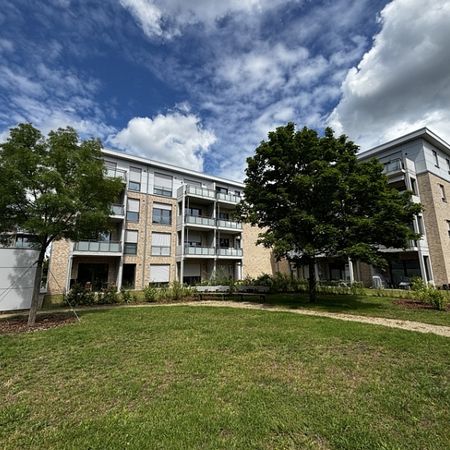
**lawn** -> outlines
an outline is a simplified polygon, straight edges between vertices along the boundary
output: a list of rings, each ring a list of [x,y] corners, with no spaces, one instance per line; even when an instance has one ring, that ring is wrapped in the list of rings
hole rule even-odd
[[[450,339],[442,337],[322,318],[251,310],[177,306],[146,308],[116,308],[81,313],[82,322],[48,330],[0,337],[0,447],[7,449],[82,449],[150,448],[173,449],[190,448],[213,449],[247,448],[264,449],[450,449],[448,422],[450,410]]]
[[[450,311],[440,311],[432,309],[413,309],[397,302],[406,301],[398,298],[395,299],[383,297],[350,295],[328,295],[324,294],[318,295],[316,303],[309,303],[307,294],[303,293],[297,293],[293,294],[275,294],[267,295],[263,303],[277,306],[298,309],[302,308],[323,311],[368,316],[389,318],[415,321],[439,325],[450,326]],[[253,301],[257,303],[262,303],[258,297],[245,297],[243,301]],[[236,296],[235,300],[239,300]]]

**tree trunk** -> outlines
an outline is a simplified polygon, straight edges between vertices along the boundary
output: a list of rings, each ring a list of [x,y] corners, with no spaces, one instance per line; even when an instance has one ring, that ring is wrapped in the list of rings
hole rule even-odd
[[[42,277],[42,271],[46,248],[43,247],[40,251],[37,263],[36,271],[34,280],[33,291],[32,299],[28,319],[28,326],[30,327],[35,324],[36,317],[39,304],[40,286],[41,281]]]
[[[316,301],[316,281],[315,262],[315,258],[311,257],[308,262],[309,274],[309,279],[308,277],[309,285],[309,301],[313,303],[314,302]]]

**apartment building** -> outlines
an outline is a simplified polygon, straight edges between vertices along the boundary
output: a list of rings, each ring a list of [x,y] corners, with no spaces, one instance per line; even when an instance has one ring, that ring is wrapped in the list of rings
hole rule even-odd
[[[323,281],[362,281],[366,287],[374,286],[374,276],[386,287],[406,287],[412,278],[418,276],[440,287],[448,288],[450,281],[450,206],[448,202],[450,197],[450,145],[427,128],[423,128],[363,152],[357,155],[362,162],[376,157],[384,166],[384,171],[390,184],[400,191],[408,190],[412,192],[412,200],[423,205],[423,212],[416,217],[410,227],[416,232],[421,234],[422,238],[416,241],[411,241],[406,249],[382,248],[388,261],[388,269],[383,271],[360,262],[344,260],[337,258],[319,258],[316,267],[316,278]],[[295,268],[286,261],[281,264],[281,271],[306,279],[308,276],[306,267]]]
[[[448,287],[450,280],[450,206],[448,202],[450,194],[450,145],[426,127],[418,130],[371,149],[360,154],[359,158],[364,161],[375,157],[383,163],[389,183],[401,191],[408,190],[412,192],[413,201],[423,204],[423,212],[416,217],[411,225],[414,231],[422,234],[422,238],[416,241],[411,241],[407,249],[383,249],[389,256],[389,269],[382,273],[372,268],[371,274],[380,276],[389,285],[396,287],[417,275],[439,287]]]
[[[111,217],[112,232],[93,241],[69,242],[61,241],[54,244],[51,257],[49,287],[49,293],[61,292],[76,282],[93,284],[94,289],[112,285],[141,289],[151,283],[164,283],[177,280],[192,284],[209,279],[215,274],[236,279],[268,273],[282,272],[307,279],[307,268],[295,268],[286,261],[274,262],[268,250],[255,245],[258,230],[234,220],[233,212],[242,194],[243,184],[114,151],[104,150],[104,157],[108,175],[121,177],[124,187],[119,203],[113,206]],[[389,261],[389,269],[382,271],[360,262],[329,258],[319,259],[316,268],[316,278],[323,281],[341,280],[362,282],[367,286],[372,286],[374,277],[379,277],[385,286],[399,287],[416,275],[439,286],[448,287],[450,282],[450,145],[426,127],[413,132],[359,154],[362,161],[377,157],[384,165],[389,184],[400,190],[410,190],[413,194],[413,201],[422,203],[424,210],[414,220],[410,227],[423,235],[421,239],[410,242],[407,249],[383,249]]]
[[[90,284],[94,290],[111,286],[141,289],[152,283],[167,283],[177,280],[190,284],[201,282],[214,276],[237,279],[273,272],[269,250],[255,245],[258,230],[241,223],[234,218],[234,212],[242,194],[243,184],[115,151],[103,150],[107,176],[120,178],[123,183],[123,190],[117,204],[112,205],[111,217],[111,231],[95,240],[74,242],[58,241],[53,244],[50,260],[48,290],[50,294],[59,293],[70,288],[74,283]]]

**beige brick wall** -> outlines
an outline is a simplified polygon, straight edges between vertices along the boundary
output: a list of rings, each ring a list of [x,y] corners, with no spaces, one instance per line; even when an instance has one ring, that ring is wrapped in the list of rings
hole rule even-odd
[[[425,173],[417,177],[421,202],[424,208],[423,215],[425,228],[429,249],[432,268],[435,284],[438,286],[449,283],[450,275],[450,238],[448,232],[448,227],[447,220],[450,220],[450,183],[430,173]],[[447,202],[442,200],[439,184],[444,186]]]
[[[256,241],[261,230],[257,227],[253,227],[248,224],[244,224],[243,227],[242,243],[243,251],[243,276],[244,278],[248,276],[255,278],[263,274],[273,274],[276,270],[276,265],[271,256],[271,250],[260,245],[256,246]]]
[[[51,256],[49,265],[48,284],[47,288],[50,295],[61,294],[63,293],[66,285],[71,249],[71,243],[67,240],[60,240],[52,243]]]
[[[126,230],[138,230],[138,242],[137,255],[124,255],[124,264],[136,264],[136,272],[135,285],[136,289],[141,289],[150,283],[150,264],[171,264],[170,279],[173,282],[176,278],[176,268],[175,255],[177,243],[176,226],[176,208],[177,200],[175,199],[152,195],[129,192],[128,198],[140,200],[140,215],[139,222],[135,223],[131,222],[126,222]],[[155,256],[151,256],[151,245],[152,239],[151,235],[153,231],[159,233],[171,233],[171,256],[165,257]],[[172,204],[172,225],[168,226],[152,224],[152,211],[154,203]]]

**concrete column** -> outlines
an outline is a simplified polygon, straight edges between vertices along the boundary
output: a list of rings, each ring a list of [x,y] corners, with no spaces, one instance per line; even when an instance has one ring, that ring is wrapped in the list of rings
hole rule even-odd
[[[353,284],[355,280],[354,278],[354,274],[353,263],[351,259],[349,257],[348,259],[349,273],[350,279],[350,283]]]
[[[123,257],[120,257],[118,269],[117,274],[116,287],[117,285],[117,291],[120,292],[122,285],[123,264]]]
[[[73,255],[71,252],[69,259],[68,270],[66,280],[66,286],[65,288],[67,293],[70,289],[70,282],[72,269],[73,263]]]
[[[319,275],[319,271],[318,264],[316,261],[314,267],[315,271],[315,275],[316,281],[320,281]]]

